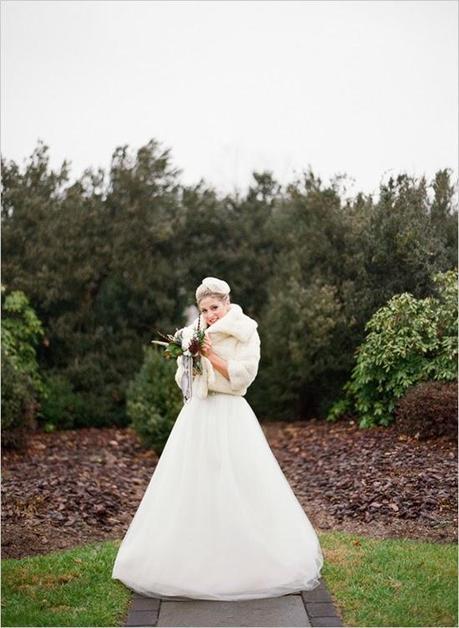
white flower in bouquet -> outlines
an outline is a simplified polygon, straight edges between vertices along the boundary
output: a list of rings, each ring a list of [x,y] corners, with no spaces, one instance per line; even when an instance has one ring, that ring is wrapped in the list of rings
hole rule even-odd
[[[196,331],[189,327],[182,330],[181,340],[181,344],[184,355],[192,355],[190,350],[190,346],[195,336],[195,332]]]

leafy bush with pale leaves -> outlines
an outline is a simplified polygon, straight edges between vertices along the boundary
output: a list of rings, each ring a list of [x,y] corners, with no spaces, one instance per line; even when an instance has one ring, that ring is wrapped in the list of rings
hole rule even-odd
[[[457,380],[457,270],[435,274],[434,279],[438,295],[422,299],[415,299],[409,292],[397,295],[375,313],[366,326],[367,335],[365,341],[356,351],[357,360],[350,379],[344,386],[345,397],[332,405],[327,416],[332,421],[349,412],[358,414],[360,427],[389,424],[394,420],[393,413],[396,402],[415,383],[428,380],[448,381]]]
[[[45,390],[39,368],[36,355],[36,347],[44,334],[41,322],[36,315],[25,294],[21,291],[16,291],[6,294],[6,288],[2,284],[2,321],[1,340],[2,386],[2,441],[5,446],[19,447],[23,444],[25,434],[34,426],[40,398],[45,394]]]

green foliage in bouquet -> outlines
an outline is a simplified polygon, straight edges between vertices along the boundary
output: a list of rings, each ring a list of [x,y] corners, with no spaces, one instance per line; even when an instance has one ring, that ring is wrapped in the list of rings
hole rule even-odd
[[[366,326],[367,335],[365,341],[356,351],[357,360],[350,379],[344,386],[345,397],[331,406],[327,420],[334,420],[349,412],[358,414],[360,427],[390,424],[394,419],[393,413],[396,403],[413,384],[423,381],[451,381],[457,379],[457,270],[434,274],[437,296],[416,300],[409,292],[397,295],[375,313]]]
[[[6,289],[2,285],[2,328],[1,332],[2,400],[2,441],[5,446],[19,447],[23,444],[25,433],[33,427],[39,405],[39,398],[45,395],[45,391],[36,356],[36,347],[44,334],[41,322],[36,315],[25,294],[20,291],[14,291],[6,295]]]
[[[205,330],[197,330],[188,338],[186,351],[182,347],[184,330],[182,329],[176,331],[174,335],[170,334],[166,335],[158,332],[168,342],[154,340],[150,342],[164,347],[163,356],[167,359],[176,359],[183,355],[190,355],[193,359],[193,375],[202,374],[201,351],[205,338]]]
[[[130,383],[127,390],[127,412],[132,426],[138,434],[143,444],[154,449],[160,456],[171,430],[183,404],[181,392],[174,379],[176,363],[171,360],[163,360],[162,351],[152,347],[146,347],[144,351],[144,359],[141,369]]]

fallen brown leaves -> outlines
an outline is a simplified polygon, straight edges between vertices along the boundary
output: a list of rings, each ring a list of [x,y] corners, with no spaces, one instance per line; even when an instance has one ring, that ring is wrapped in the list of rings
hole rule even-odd
[[[26,451],[22,453],[4,452],[2,458],[2,541],[3,557],[17,557],[48,552],[54,549],[69,547],[87,542],[123,536],[154,470],[157,460],[156,453],[142,448],[134,431],[130,429],[102,428],[86,428],[46,434],[37,432],[31,436]]]
[[[295,423],[271,422],[262,425],[273,452],[309,518],[317,529],[345,530],[372,536],[400,536],[454,542],[457,532],[457,473],[456,444],[442,437],[424,442],[398,435],[393,428],[377,428],[362,430],[348,421],[335,424],[315,420]],[[26,450],[21,453],[6,451],[2,457],[2,545],[4,558],[38,554],[97,540],[122,539],[138,506],[157,463],[156,453],[142,447],[134,431],[128,428],[88,428],[47,434],[39,433],[32,435]]]
[[[265,424],[264,429],[273,452],[308,516],[317,528],[349,531],[377,537],[405,537],[439,541],[457,541],[457,444],[443,436],[424,441],[398,434],[393,426],[359,429],[355,422],[349,420],[336,423],[313,420],[306,422]]]

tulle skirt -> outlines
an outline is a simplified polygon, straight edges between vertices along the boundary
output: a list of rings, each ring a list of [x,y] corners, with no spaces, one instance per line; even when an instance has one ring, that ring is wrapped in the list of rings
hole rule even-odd
[[[273,597],[315,588],[319,583],[323,557],[317,534],[303,510],[272,452],[256,416],[244,397],[212,392],[206,399],[194,397],[182,407],[143,497],[118,551],[111,578],[119,580],[132,590],[146,596],[214,600],[240,600]]]

